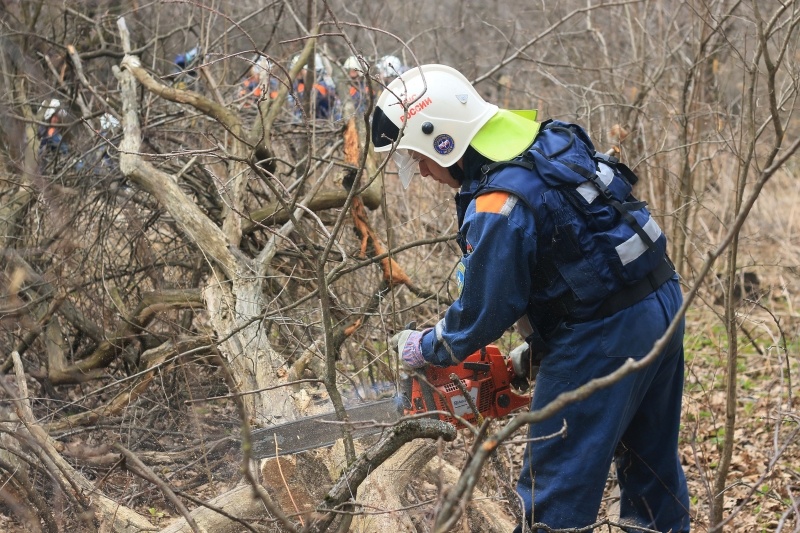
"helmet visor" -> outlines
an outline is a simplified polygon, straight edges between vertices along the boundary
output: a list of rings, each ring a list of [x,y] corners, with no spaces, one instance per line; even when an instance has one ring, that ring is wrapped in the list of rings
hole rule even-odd
[[[397,167],[399,176],[404,189],[407,189],[413,176],[416,174],[418,166],[418,160],[415,159],[409,150],[402,149],[398,149],[391,155]]]
[[[374,147],[377,149],[383,148],[385,149],[376,151],[384,151],[388,150],[390,146],[398,140],[400,132],[398,126],[393,123],[380,107],[376,107],[373,113],[371,128],[371,135]]]

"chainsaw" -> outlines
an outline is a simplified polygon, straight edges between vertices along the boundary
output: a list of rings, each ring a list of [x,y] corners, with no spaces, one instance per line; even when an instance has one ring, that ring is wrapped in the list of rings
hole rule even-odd
[[[391,398],[355,405],[346,409],[352,438],[359,438],[381,432],[404,416],[427,415],[450,423],[459,428],[481,424],[485,418],[499,418],[529,405],[530,396],[516,393],[511,386],[515,376],[511,361],[505,358],[495,345],[490,345],[469,356],[458,365],[447,367],[428,366],[403,379],[399,387],[399,394]],[[308,450],[329,446],[342,437],[342,424],[333,413],[326,413],[252,431],[252,458],[261,458],[292,454]]]

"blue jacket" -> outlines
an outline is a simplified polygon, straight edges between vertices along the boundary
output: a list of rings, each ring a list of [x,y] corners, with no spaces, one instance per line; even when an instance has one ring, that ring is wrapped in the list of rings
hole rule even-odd
[[[631,197],[631,185],[623,174],[625,167],[618,168],[596,157],[592,143],[578,126],[552,122],[543,126],[531,147],[512,164],[495,165],[470,149],[464,159],[465,178],[456,200],[460,228],[459,241],[463,255],[455,274],[460,295],[435,328],[422,337],[422,351],[427,361],[442,366],[456,364],[478,349],[496,340],[525,314],[543,338],[562,320],[591,320],[609,297],[618,293],[625,287],[645,277],[665,260],[666,238],[642,203]]]

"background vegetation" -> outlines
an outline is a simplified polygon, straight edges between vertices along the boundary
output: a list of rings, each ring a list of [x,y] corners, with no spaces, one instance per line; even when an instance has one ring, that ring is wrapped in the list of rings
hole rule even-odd
[[[336,119],[315,121],[309,99],[297,99],[290,80],[314,51],[327,59],[340,96],[348,94],[342,61],[355,52],[369,65],[385,53],[399,56],[406,65],[442,62],[463,71],[486,98],[508,108],[538,108],[540,116],[583,124],[601,149],[616,147],[641,179],[637,189],[670,237],[670,254],[682,274],[688,306],[686,395],[681,451],[691,490],[696,531],[800,531],[798,359],[798,172],[799,4],[774,0],[528,2],[491,0],[379,2],[360,1],[3,1],[0,5],[0,386],[0,528],[32,531],[261,530],[501,530],[514,522],[517,505],[510,493],[523,445],[510,439],[498,451],[499,463],[485,467],[469,452],[481,436],[465,430],[450,443],[414,441],[389,458],[390,469],[366,479],[355,497],[336,484],[344,467],[352,489],[359,486],[358,467],[381,465],[349,438],[338,448],[257,465],[248,460],[248,430],[344,407],[356,398],[375,398],[393,389],[397,368],[386,352],[386,340],[409,321],[432,326],[455,296],[452,272],[458,256],[451,191],[419,178],[404,192],[390,164],[369,152],[366,121],[344,98]],[[258,98],[241,90],[257,52],[270,58],[275,95]],[[45,126],[43,102],[61,100],[63,149],[40,150],[38,128]],[[613,471],[600,521],[614,525]],[[175,56],[197,46],[201,53],[189,69],[176,67]],[[122,125],[103,132],[99,120],[107,112]],[[374,95],[382,89],[375,70],[368,70]],[[506,350],[516,342],[511,333],[498,342]],[[514,422],[496,421],[490,434]]]

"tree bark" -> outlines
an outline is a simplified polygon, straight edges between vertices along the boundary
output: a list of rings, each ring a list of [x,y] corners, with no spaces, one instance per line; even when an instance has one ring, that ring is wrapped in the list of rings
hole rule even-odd
[[[268,338],[266,329],[260,318],[266,305],[260,280],[241,274],[228,283],[211,284],[203,291],[211,322],[215,330],[222,339],[218,348],[226,357],[237,387],[237,392],[250,392],[242,397],[253,423],[264,426],[295,419],[298,412],[293,401],[293,397],[286,389],[274,386],[285,380],[276,374],[284,362],[272,348]]]
[[[409,482],[416,478],[436,453],[437,447],[434,442],[417,440],[407,444],[380,466],[367,478],[358,491],[358,501],[367,511],[401,509],[405,506],[403,495]],[[367,533],[378,531],[407,532],[415,532],[416,528],[408,513],[400,512],[389,512],[381,514],[360,514],[353,519],[350,532]]]
[[[256,423],[264,425],[296,417],[297,411],[285,391],[275,387],[281,380],[275,372],[282,362],[272,348],[260,319],[267,304],[263,294],[263,280],[258,274],[255,263],[238,250],[242,223],[230,221],[230,217],[241,218],[240,202],[244,180],[234,182],[232,193],[238,196],[238,200],[228,199],[227,203],[236,213],[228,213],[222,229],[215,225],[181,189],[173,178],[146,161],[140,152],[141,136],[136,80],[148,90],[170,100],[190,105],[216,120],[233,134],[231,152],[240,156],[244,153],[241,122],[234,113],[196,93],[164,86],[145,71],[137,57],[127,54],[122,62],[122,70],[115,68],[115,74],[120,81],[123,106],[123,138],[120,148],[120,167],[123,172],[158,201],[173,217],[181,230],[215,267],[215,271],[203,295],[215,333],[220,340],[219,350],[229,363],[238,393],[246,393],[243,398],[248,416]],[[119,18],[118,25],[126,54],[130,53],[129,35],[124,20]],[[236,163],[232,169],[243,175],[241,164]]]

